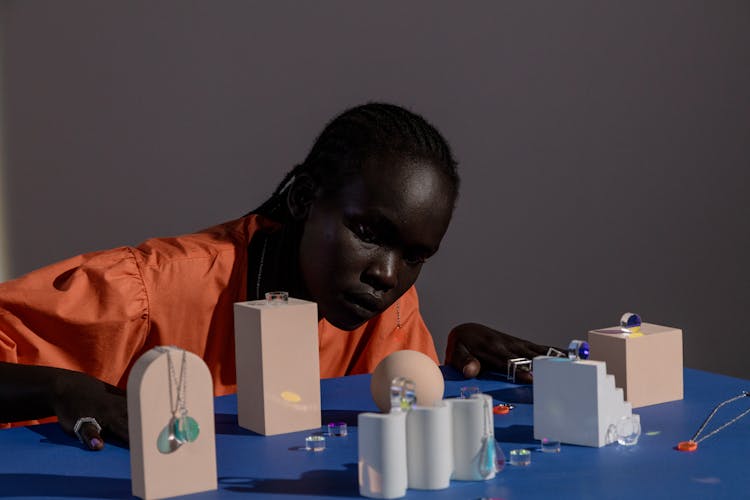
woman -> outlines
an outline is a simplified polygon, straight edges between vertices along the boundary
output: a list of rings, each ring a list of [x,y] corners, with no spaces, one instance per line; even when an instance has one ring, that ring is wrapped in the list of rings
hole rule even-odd
[[[261,297],[269,290],[288,290],[291,295],[318,303],[321,375],[327,377],[370,372],[385,355],[400,349],[417,349],[438,361],[433,342],[419,313],[415,282],[425,261],[437,251],[451,218],[460,184],[450,147],[436,129],[419,116],[395,105],[373,103],[349,109],[326,126],[305,161],[290,171],[269,200],[245,217],[187,236],[148,240],[136,248],[122,248],[75,257],[0,285],[0,422],[16,422],[55,416],[69,434],[81,417],[94,417],[107,435],[127,441],[127,420],[124,390],[130,368],[142,353],[158,345],[176,345],[200,355],[210,368],[217,396],[235,391],[232,303]],[[445,360],[470,378],[481,369],[503,369],[508,358],[541,355],[548,349],[475,324],[464,324],[451,331]],[[102,449],[102,435],[94,423],[84,422],[79,432],[89,449]]]

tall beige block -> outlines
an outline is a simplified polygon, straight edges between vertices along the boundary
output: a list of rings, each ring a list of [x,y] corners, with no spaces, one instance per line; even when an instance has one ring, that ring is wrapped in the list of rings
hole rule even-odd
[[[264,435],[274,435],[321,427],[320,382],[317,304],[299,299],[289,298],[287,302],[250,301],[234,303],[235,341],[237,376],[238,421],[240,426]]]
[[[617,327],[589,331],[588,338],[591,353],[590,360],[606,361],[607,371],[615,376],[617,386],[623,388],[626,399],[634,408],[683,399],[683,361],[682,330],[648,323],[642,323],[640,334],[625,334]]]

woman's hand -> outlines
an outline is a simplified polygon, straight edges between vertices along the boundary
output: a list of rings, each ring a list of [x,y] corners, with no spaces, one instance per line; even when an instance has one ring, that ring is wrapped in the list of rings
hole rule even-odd
[[[508,360],[515,358],[525,358],[532,359],[537,356],[547,354],[548,347],[537,344],[499,332],[483,325],[475,323],[465,323],[456,327],[449,333],[447,345],[445,363],[452,366],[468,378],[476,377],[482,370],[506,373]],[[530,371],[520,370],[516,375],[516,381],[522,383],[531,383],[533,379]]]
[[[64,430],[70,434],[74,434],[74,426],[79,419],[86,417],[94,418],[102,427],[101,433],[95,424],[88,422],[82,424],[79,431],[87,448],[94,450],[102,449],[104,442],[101,435],[128,442],[127,404],[125,392],[115,387],[83,373],[60,368],[0,362],[0,422],[19,422],[57,416],[60,424]]]
[[[124,442],[128,442],[128,425],[126,396],[124,391],[83,373],[65,370],[56,379],[54,384],[52,406],[62,428],[69,434],[74,434],[74,426],[79,419],[85,417],[93,417],[101,427],[101,431],[91,422],[83,422],[79,430],[84,446],[92,450],[101,450],[105,444],[101,434],[107,437],[111,437]]]

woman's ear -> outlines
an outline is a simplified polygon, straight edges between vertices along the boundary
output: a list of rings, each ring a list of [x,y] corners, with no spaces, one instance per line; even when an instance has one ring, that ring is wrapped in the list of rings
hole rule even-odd
[[[303,220],[307,218],[311,206],[317,195],[317,184],[313,178],[307,173],[303,173],[296,176],[288,190],[286,200],[289,213],[296,220]]]

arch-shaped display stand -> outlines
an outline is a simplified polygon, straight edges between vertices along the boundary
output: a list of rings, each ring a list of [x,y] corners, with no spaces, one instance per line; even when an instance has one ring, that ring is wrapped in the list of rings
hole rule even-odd
[[[165,453],[165,439],[169,434],[169,425],[173,416],[171,406],[176,400],[176,388],[170,374],[167,351],[171,355],[174,376],[179,378],[182,370],[183,350],[175,347],[158,347],[148,351],[137,360],[129,376],[127,387],[132,486],[132,495],[145,499],[163,498],[217,489],[217,476],[213,400],[213,382],[208,368],[201,358],[190,352],[186,352],[185,363],[185,398],[188,415],[199,425],[199,433],[195,438],[195,429],[190,429],[192,441],[187,440],[181,445],[172,440],[175,450]],[[170,400],[170,382],[172,386],[172,404]]]

